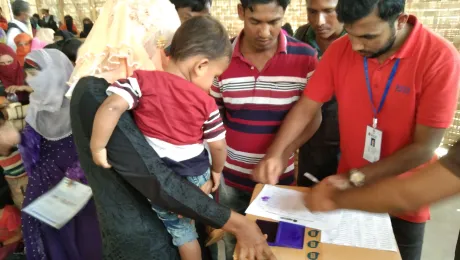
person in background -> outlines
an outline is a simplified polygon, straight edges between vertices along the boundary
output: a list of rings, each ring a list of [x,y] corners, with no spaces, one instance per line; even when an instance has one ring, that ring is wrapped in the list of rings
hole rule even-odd
[[[6,18],[4,16],[2,8],[0,6],[0,28],[4,30],[5,31],[9,30],[8,29],[8,22]]]
[[[227,144],[228,154],[223,172],[225,182],[221,184],[219,192],[219,202],[241,214],[245,211],[249,204],[256,182],[251,180],[253,169],[266,152],[286,114],[294,105],[300,97],[308,77],[315,69],[317,62],[314,49],[281,32],[282,23],[285,11],[290,1],[284,0],[242,0],[237,9],[239,17],[244,23],[244,27],[239,36],[233,40],[233,54],[229,67],[214,83],[211,89],[211,95],[214,96],[221,112],[227,132]],[[280,179],[280,185],[294,185],[294,150],[285,153],[288,162],[283,169],[283,174]],[[232,259],[235,241],[232,236],[225,236],[226,250],[226,259]],[[318,124],[305,131],[306,138],[313,134],[319,126],[320,118],[318,117]]]
[[[197,16],[210,15],[210,9],[212,5],[212,0],[171,0],[171,3],[173,3],[179,16],[181,23],[182,23],[193,17]],[[165,47],[165,55],[169,57],[169,52],[170,46]]]
[[[282,27],[282,29],[287,35],[292,37],[294,33],[292,27],[290,23],[285,23]]]
[[[76,26],[73,21],[73,17],[69,15],[66,15],[64,18],[65,24],[61,25],[59,29],[59,30],[63,31],[67,31],[71,33],[75,36],[78,35],[78,31]]]
[[[42,18],[39,23],[39,26],[42,28],[48,28],[54,30],[52,31],[57,31],[59,27],[58,26],[59,22],[57,18],[53,15],[50,15],[49,10],[48,8],[42,8],[41,10]]]
[[[30,22],[32,29],[33,36],[35,37],[36,33],[37,30],[40,29],[39,22],[40,22],[40,18],[38,14],[35,14],[31,17]]]
[[[299,186],[311,186],[315,183],[303,175],[306,173],[313,175],[316,179],[321,180],[330,175],[336,174],[338,166],[338,162],[340,150],[340,142],[337,109],[338,109],[337,99],[334,96],[330,101],[325,103],[322,107],[322,122],[320,128],[310,140],[299,149],[298,162],[298,175],[297,182]],[[302,26],[295,32],[295,38],[310,45],[315,48],[320,59],[330,44],[345,34],[343,23],[339,22],[337,18],[337,14],[335,10],[338,0],[306,0],[307,6],[308,24]]]
[[[68,40],[63,43],[61,51],[68,57],[71,62],[75,65],[77,58],[78,51],[82,44],[82,43],[80,40],[76,39],[71,39],[69,40]]]
[[[33,35],[29,31],[28,25],[30,21],[30,6],[28,2],[21,0],[17,0],[12,3],[11,7],[14,17],[8,25],[7,40],[7,45],[16,51],[16,45],[14,41],[15,37],[21,33],[27,33]]]
[[[41,41],[46,43],[49,44],[54,43],[54,36],[55,32],[52,29],[48,28],[40,28],[37,32],[35,37]]]
[[[85,18],[84,20],[83,18],[83,30],[80,34],[80,38],[87,38],[93,26],[93,22],[89,18]]]
[[[191,18],[195,16],[209,15],[212,4],[212,0],[171,0],[171,3],[173,3],[176,9],[180,19],[181,23],[182,23]]]
[[[451,43],[424,27],[415,16],[404,13],[405,0],[369,0],[365,1],[347,0],[339,0],[336,9],[338,20],[343,22],[348,35],[335,41],[328,49],[308,83],[303,96],[286,118],[277,137],[270,148],[271,153],[267,154],[260,164],[256,176],[260,182],[275,184],[282,171],[284,161],[281,157],[282,153],[309,124],[322,105],[335,95],[338,105],[341,156],[338,171],[342,179],[348,180],[356,186],[366,185],[386,177],[396,177],[400,180],[409,177],[417,167],[424,167],[436,157],[434,151],[440,144],[446,129],[451,125],[457,104],[460,78],[460,55]],[[430,216],[428,205],[414,211],[393,215],[391,219],[395,236],[403,260],[419,260],[421,256],[425,225]],[[432,54],[432,49],[436,49],[436,54]]]
[[[29,34],[23,33],[22,33],[15,37],[15,43],[17,47],[16,51],[17,57],[18,60],[21,66],[23,68],[25,56],[29,53],[31,52],[32,38]]]
[[[0,44],[0,80],[7,93],[14,93],[18,96],[18,101],[24,105],[29,103],[29,95],[33,90],[29,87],[25,86],[24,73],[16,54],[10,47],[4,44]]]
[[[4,30],[0,28],[0,43],[2,44],[6,44],[7,40],[7,38],[6,34]]]
[[[24,202],[25,207],[55,186],[65,177],[81,182],[86,183],[84,173],[80,166],[72,134],[70,122],[70,101],[65,99],[64,95],[68,88],[66,83],[73,69],[73,65],[63,53],[57,50],[48,49],[34,51],[27,55],[25,63],[26,80],[34,91],[31,97],[31,102],[26,118],[27,125],[22,134],[22,138],[19,147],[29,179]],[[45,224],[26,213],[22,213],[23,231],[25,241],[27,258],[32,260],[41,259],[84,260],[89,259],[102,260],[102,239],[100,235],[94,201],[90,200],[86,206],[69,222],[59,230]]]

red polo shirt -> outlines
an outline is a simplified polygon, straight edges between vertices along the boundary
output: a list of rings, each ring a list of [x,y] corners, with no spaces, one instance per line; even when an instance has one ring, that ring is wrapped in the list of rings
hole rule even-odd
[[[413,142],[413,136],[416,124],[437,128],[448,128],[451,124],[456,107],[458,94],[460,75],[460,60],[458,52],[451,44],[441,37],[424,27],[414,16],[410,16],[408,23],[413,25],[413,30],[400,50],[382,64],[375,59],[368,59],[369,67],[369,78],[372,89],[374,107],[378,107],[386,84],[396,59],[401,60],[384,105],[378,116],[378,127],[383,133],[381,153],[381,158],[387,157]],[[341,157],[338,172],[343,174],[354,168],[360,168],[370,163],[363,158],[366,130],[367,126],[372,125],[373,115],[365,79],[363,57],[353,50],[349,38],[345,36],[335,42],[328,48],[304,92],[307,97],[318,102],[326,102],[335,94],[339,105],[339,125],[341,141]],[[416,211],[400,217],[406,220],[414,222],[424,222],[429,219],[429,207]]]

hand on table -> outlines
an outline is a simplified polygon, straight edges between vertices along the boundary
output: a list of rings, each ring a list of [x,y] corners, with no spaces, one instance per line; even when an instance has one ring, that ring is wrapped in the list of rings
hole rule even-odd
[[[287,166],[287,160],[286,160],[280,156],[275,156],[273,157],[266,157],[262,159],[259,163],[254,169],[252,173],[252,177],[255,182],[266,184],[275,185],[279,182],[279,176],[283,173]]]
[[[268,245],[266,240],[267,236],[263,235],[256,223],[246,219],[246,224],[244,224],[242,230],[234,233],[237,240],[235,251],[234,259],[243,260],[275,260],[277,259],[273,253]],[[245,218],[244,216],[241,217]]]
[[[343,176],[338,175],[334,175],[327,178],[323,180],[315,186],[305,194],[305,203],[307,207],[313,212],[321,211],[320,212],[330,211],[338,209],[335,199],[339,195],[340,191],[351,187],[347,179]]]

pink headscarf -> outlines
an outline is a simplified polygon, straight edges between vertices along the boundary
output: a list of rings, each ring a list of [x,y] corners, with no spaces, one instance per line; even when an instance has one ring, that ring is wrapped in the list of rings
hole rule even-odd
[[[47,43],[42,41],[37,38],[33,38],[31,46],[31,49],[32,51],[42,49],[47,45]]]

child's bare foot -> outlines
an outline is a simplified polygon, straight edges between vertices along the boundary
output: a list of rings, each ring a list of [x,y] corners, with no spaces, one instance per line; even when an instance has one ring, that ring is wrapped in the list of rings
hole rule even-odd
[[[223,239],[223,237],[225,233],[225,231],[221,229],[215,229],[208,226],[206,232],[207,230],[208,236],[205,246],[207,247],[214,244]]]

